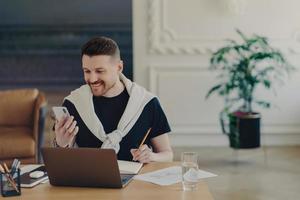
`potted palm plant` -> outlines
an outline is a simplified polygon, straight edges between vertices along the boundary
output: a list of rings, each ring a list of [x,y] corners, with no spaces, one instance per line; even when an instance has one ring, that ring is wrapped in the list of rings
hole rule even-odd
[[[217,77],[219,82],[208,91],[206,98],[208,98],[211,94],[216,93],[224,98],[225,102],[224,108],[220,113],[220,120],[223,133],[228,134],[231,148],[255,148],[260,146],[260,113],[253,110],[253,104],[267,108],[271,108],[271,103],[265,100],[256,98],[255,93],[258,87],[262,87],[266,89],[274,89],[274,83],[278,82],[282,83],[284,79],[294,68],[287,61],[280,51],[270,46],[266,37],[255,35],[251,37],[244,35],[241,31],[237,30],[237,32],[241,38],[240,42],[233,40],[228,40],[228,44],[214,52],[210,60],[210,69],[218,73]]]

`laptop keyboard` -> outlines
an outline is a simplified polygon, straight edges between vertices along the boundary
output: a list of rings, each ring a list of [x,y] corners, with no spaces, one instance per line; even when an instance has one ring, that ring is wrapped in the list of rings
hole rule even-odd
[[[123,174],[122,173],[121,178],[122,185],[126,184],[128,181],[132,179],[134,175],[127,174]]]

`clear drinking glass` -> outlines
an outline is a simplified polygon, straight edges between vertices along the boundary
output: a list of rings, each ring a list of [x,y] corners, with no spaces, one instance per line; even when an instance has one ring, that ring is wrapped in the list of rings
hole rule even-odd
[[[198,156],[196,152],[183,152],[181,156],[182,176],[182,182],[183,190],[186,191],[192,191],[197,189],[198,179]]]

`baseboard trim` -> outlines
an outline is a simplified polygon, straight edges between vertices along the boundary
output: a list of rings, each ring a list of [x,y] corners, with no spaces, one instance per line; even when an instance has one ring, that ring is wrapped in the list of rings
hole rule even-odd
[[[184,146],[229,146],[229,143],[228,136],[223,134],[188,134],[171,133],[170,138],[172,146],[179,146],[177,147]],[[279,145],[277,146],[288,145],[300,145],[300,133],[288,133],[284,134],[274,133],[271,133],[267,134],[262,134],[261,137],[261,145],[264,146],[274,146]]]

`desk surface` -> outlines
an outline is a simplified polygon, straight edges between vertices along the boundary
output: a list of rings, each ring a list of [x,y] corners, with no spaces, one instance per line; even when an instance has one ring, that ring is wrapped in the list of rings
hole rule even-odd
[[[37,200],[69,199],[73,200],[80,199],[95,199],[99,200],[104,199],[117,199],[144,200],[163,200],[161,199],[176,200],[178,199],[191,200],[199,199],[204,200],[211,200],[213,199],[205,182],[201,181],[198,186],[198,191],[186,192],[182,191],[181,183],[176,184],[169,186],[159,186],[154,184],[136,180],[132,180],[125,188],[121,189],[88,188],[76,187],[56,187],[52,186],[48,183],[42,184],[30,189],[22,188],[22,195],[17,197],[11,197],[8,199]],[[144,166],[141,172],[147,172],[171,166],[177,163],[152,163]]]

